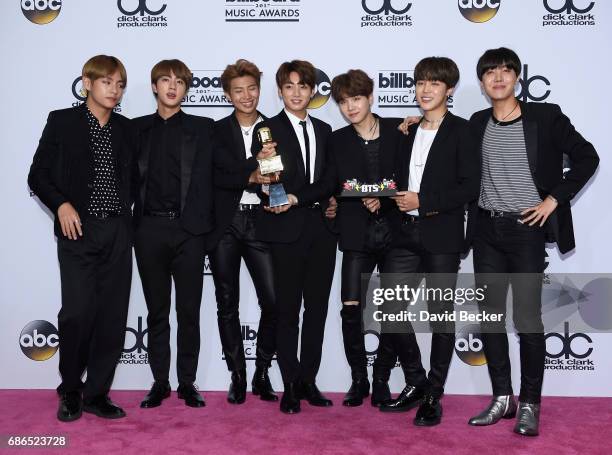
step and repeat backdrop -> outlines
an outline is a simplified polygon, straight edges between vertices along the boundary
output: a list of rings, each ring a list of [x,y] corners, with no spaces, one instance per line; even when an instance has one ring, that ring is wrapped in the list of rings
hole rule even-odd
[[[588,272],[594,274],[610,272],[611,189],[609,90],[608,77],[612,72],[608,43],[612,42],[612,3],[600,0],[192,0],[4,0],[0,9],[0,20],[3,102],[0,111],[0,191],[2,216],[0,368],[0,388],[53,388],[59,383],[57,317],[60,306],[60,280],[51,216],[30,193],[25,179],[49,110],[82,104],[80,71],[85,60],[101,52],[119,57],[128,69],[128,89],[116,110],[129,118],[150,113],[156,108],[149,81],[150,67],[163,58],[181,58],[194,71],[191,89],[183,104],[187,113],[220,119],[232,112],[218,79],[224,67],[241,57],[254,61],[263,72],[260,111],[273,116],[282,108],[274,82],[274,73],[281,62],[296,58],[311,60],[318,70],[316,93],[309,113],[339,128],[346,124],[329,93],[332,77],[351,68],[362,68],[375,80],[374,111],[383,116],[418,115],[412,69],[421,58],[432,55],[453,57],[461,70],[461,80],[448,105],[455,114],[466,117],[488,105],[475,74],[476,61],[485,49],[502,46],[514,48],[523,60],[522,77],[516,95],[525,102],[557,102],[601,154],[601,167],[582,193],[575,198],[573,207],[577,249],[562,257],[552,245],[548,250],[548,273]],[[593,333],[568,323],[547,334],[547,362],[544,395],[612,396],[612,337],[606,333]],[[135,264],[124,350],[114,382],[115,389],[146,389],[152,381],[147,358],[146,308]],[[229,380],[217,330],[213,280],[207,262],[201,316],[202,344],[197,382],[202,390],[225,390]],[[446,392],[472,395],[491,392],[477,325],[460,329]],[[345,391],[351,380],[341,339],[339,267],[342,259],[339,251],[318,384],[325,391]],[[240,286],[242,331],[250,375],[253,369],[259,311],[256,296],[248,274],[243,268]],[[515,385],[519,382],[518,338],[510,334]],[[371,363],[379,343],[376,330],[365,335]],[[390,380],[394,391],[403,388],[403,375],[397,367]],[[428,363],[429,335],[419,335],[423,358]],[[283,386],[276,362],[270,374],[277,390]],[[471,255],[462,262],[462,272],[472,271]],[[612,329],[612,315],[600,321],[604,329]],[[173,335],[177,323],[172,315]]]

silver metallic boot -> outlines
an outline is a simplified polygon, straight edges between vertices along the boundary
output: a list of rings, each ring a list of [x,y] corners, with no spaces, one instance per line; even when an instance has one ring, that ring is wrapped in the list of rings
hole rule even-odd
[[[515,423],[514,432],[526,436],[537,436],[539,433],[539,424],[540,404],[527,403],[519,402],[516,424]]]
[[[488,407],[484,411],[470,419],[468,423],[474,426],[483,426],[495,424],[502,418],[509,419],[515,417],[517,407],[513,395],[506,395],[502,396],[494,396]]]

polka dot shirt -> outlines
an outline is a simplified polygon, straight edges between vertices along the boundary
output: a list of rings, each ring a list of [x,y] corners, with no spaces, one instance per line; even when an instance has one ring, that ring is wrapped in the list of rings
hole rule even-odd
[[[99,215],[105,213],[119,213],[121,210],[121,206],[118,193],[118,184],[116,176],[116,160],[112,150],[111,134],[112,128],[110,120],[104,127],[101,127],[96,117],[87,108],[87,119],[89,126],[89,142],[94,158],[94,171],[93,188],[88,209],[89,215]]]

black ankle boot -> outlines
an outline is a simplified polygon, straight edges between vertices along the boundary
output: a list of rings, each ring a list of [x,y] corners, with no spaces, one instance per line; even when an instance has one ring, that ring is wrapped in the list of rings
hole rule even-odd
[[[360,406],[363,402],[363,398],[368,397],[370,384],[367,378],[367,361],[365,348],[364,335],[362,329],[362,311],[360,305],[343,305],[341,312],[342,328],[343,340],[346,358],[351,368],[352,374],[352,384],[343,401],[343,405],[348,406]]]
[[[272,387],[268,374],[268,367],[256,367],[256,369],[252,381],[252,391],[253,395],[259,396],[261,400],[266,401],[278,401],[278,397],[275,393]]]
[[[232,372],[231,378],[231,382],[227,397],[227,401],[232,404],[241,404],[245,402],[246,398],[246,389],[247,385],[246,380],[246,371],[247,370],[243,369]]]
[[[359,406],[363,404],[363,399],[369,397],[369,392],[370,384],[366,376],[362,376],[353,379],[351,386],[344,398],[343,403],[344,406],[353,407]]]

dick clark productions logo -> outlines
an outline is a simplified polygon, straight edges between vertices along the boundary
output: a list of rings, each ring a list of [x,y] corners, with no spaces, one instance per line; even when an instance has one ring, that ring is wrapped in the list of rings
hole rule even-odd
[[[366,14],[361,17],[361,27],[409,27],[413,25],[412,17],[408,13],[412,6],[412,2],[405,0],[373,0],[361,0],[361,5],[362,9]]]
[[[49,23],[56,19],[60,12],[62,4],[62,0],[21,0],[21,8],[25,17],[32,22],[39,25],[44,25]]]
[[[543,0],[543,5],[548,14],[545,14],[542,18],[542,26],[592,26],[596,24],[594,13],[592,11],[595,5],[595,1],[581,0]]]
[[[117,7],[122,14],[117,19],[117,28],[130,27],[166,27],[168,24],[166,16],[162,15],[168,6],[159,0],[117,0]],[[156,5],[151,7],[151,4]]]

